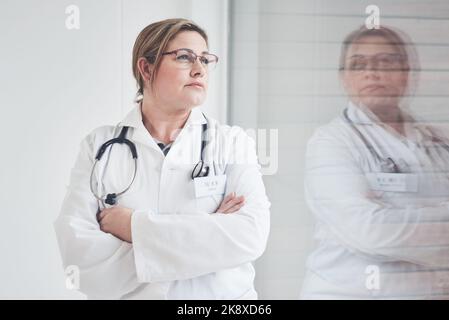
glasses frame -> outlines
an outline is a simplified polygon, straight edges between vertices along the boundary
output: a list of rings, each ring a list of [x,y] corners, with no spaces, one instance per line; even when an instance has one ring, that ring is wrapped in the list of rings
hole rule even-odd
[[[378,66],[379,62],[378,56],[386,55],[395,56],[399,58],[404,58],[404,55],[398,53],[396,54],[392,54],[380,53],[382,54],[377,54],[368,58],[368,62],[366,66],[362,69],[358,69],[352,68],[346,65],[347,64],[348,64],[346,61],[345,66],[340,68],[339,70],[342,71],[344,70],[357,73],[360,73],[368,71],[377,71],[386,72],[384,71],[390,72],[394,71],[399,72],[410,71],[410,68],[407,66],[404,67],[404,63],[402,62],[400,63],[402,67],[398,68],[381,68]],[[374,67],[374,62],[376,62]]]
[[[162,53],[162,55],[167,55],[176,54],[180,51],[186,51],[190,53],[195,58],[194,62],[195,61],[199,58],[205,58],[205,56],[203,55],[197,55],[193,50],[186,48],[181,48],[170,51]],[[217,55],[209,53],[206,54],[212,56],[216,59],[214,63],[215,64],[213,68],[209,68],[207,64],[205,64],[200,60],[201,65],[207,70],[213,70],[216,66],[218,64],[219,58]],[[189,65],[193,65],[195,63],[189,61]]]

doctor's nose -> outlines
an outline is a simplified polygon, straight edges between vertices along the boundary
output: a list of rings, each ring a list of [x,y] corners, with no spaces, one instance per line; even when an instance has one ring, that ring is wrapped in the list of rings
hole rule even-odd
[[[206,67],[198,60],[200,59],[196,59],[191,68],[191,73],[189,74],[193,77],[203,77],[205,76],[207,72]]]
[[[364,78],[369,79],[379,79],[380,77],[379,71],[377,69],[373,68],[368,68],[370,69],[364,70]]]

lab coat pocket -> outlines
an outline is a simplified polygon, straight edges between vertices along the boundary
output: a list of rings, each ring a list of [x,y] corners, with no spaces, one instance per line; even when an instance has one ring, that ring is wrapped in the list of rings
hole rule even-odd
[[[208,196],[196,198],[196,207],[197,211],[210,214],[211,213],[215,213],[221,203],[223,199],[223,195],[210,195],[212,196]]]

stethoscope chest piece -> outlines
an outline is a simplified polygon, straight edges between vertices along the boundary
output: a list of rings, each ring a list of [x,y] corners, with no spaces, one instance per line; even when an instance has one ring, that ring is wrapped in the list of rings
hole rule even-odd
[[[388,173],[400,173],[400,171],[398,167],[392,158],[388,157],[390,158],[383,159],[380,166],[381,166],[381,172]]]
[[[105,203],[112,206],[116,204],[117,202],[117,194],[115,193],[110,193],[112,194],[107,194],[105,201]]]

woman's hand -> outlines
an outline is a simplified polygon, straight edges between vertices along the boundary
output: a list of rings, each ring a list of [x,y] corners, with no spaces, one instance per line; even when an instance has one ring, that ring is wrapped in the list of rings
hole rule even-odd
[[[237,211],[242,207],[243,207],[245,201],[244,196],[242,196],[236,197],[236,196],[235,192],[231,192],[233,193],[228,194],[222,201],[219,207],[216,212],[217,213],[225,213],[223,214],[232,213]]]
[[[109,208],[103,209],[97,216],[98,221],[100,225],[100,229],[104,232],[109,233],[124,241],[132,243],[131,224],[132,209],[127,208],[123,207],[116,206]]]

